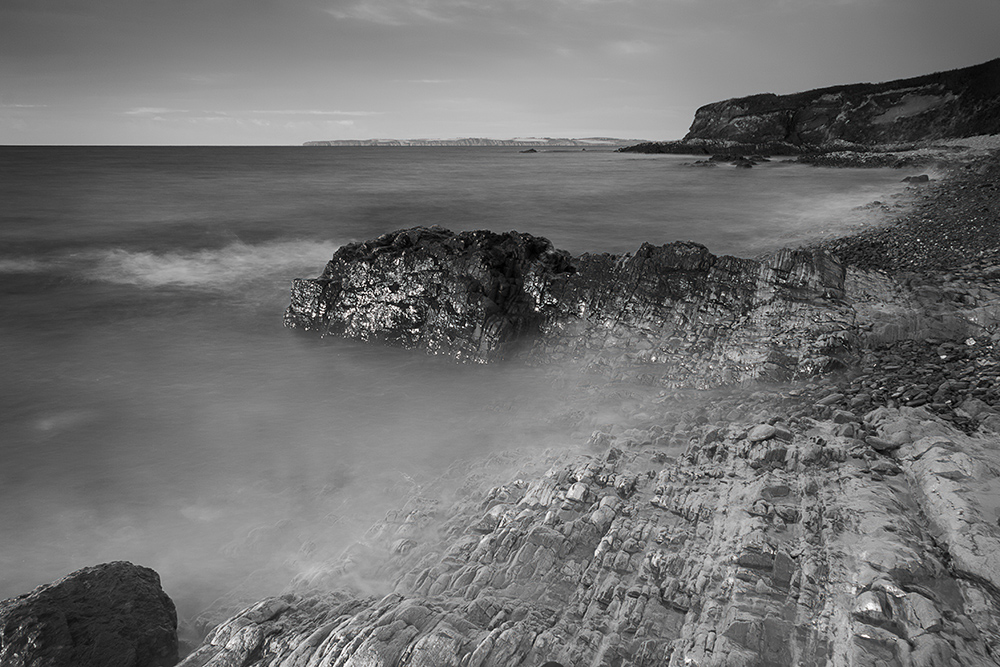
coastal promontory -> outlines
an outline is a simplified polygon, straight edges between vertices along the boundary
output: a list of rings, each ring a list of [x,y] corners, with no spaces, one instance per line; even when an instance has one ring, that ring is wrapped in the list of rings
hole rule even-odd
[[[622,149],[635,152],[698,153],[796,154],[852,150],[861,151],[956,138],[1000,133],[1000,58],[974,66],[888,82],[842,85],[783,95],[764,93],[706,104],[697,110],[687,135],[681,141],[644,143]]]

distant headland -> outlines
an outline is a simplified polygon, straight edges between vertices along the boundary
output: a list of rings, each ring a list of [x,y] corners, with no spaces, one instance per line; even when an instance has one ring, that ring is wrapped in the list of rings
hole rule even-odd
[[[688,134],[679,141],[650,142],[624,148],[623,152],[697,154],[746,154],[795,155],[853,151],[868,152],[957,138],[1000,134],[1000,62],[999,58],[975,66],[881,83],[863,83],[835,86],[786,95],[765,93],[720,101],[702,106],[696,112]]]
[[[516,147],[550,148],[571,147],[601,147],[616,148],[641,143],[642,140],[603,137],[569,138],[530,137],[507,139],[473,138],[437,139],[377,139],[313,141],[305,142],[303,146],[373,146],[384,147],[407,146],[417,147],[480,146]]]

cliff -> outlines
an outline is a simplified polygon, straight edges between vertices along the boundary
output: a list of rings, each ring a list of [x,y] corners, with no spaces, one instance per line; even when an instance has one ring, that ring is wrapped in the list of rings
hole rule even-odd
[[[642,152],[708,153],[727,152],[785,154],[852,149],[1000,133],[1000,58],[975,66],[895,81],[834,86],[787,95],[765,93],[712,103],[698,108],[688,134],[681,141],[645,144],[627,149]]]

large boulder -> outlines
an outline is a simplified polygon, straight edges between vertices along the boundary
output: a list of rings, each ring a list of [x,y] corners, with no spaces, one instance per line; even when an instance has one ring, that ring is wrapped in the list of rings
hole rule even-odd
[[[474,361],[489,361],[505,356],[516,342],[537,332],[550,305],[548,283],[573,270],[566,252],[556,251],[548,240],[514,232],[499,234],[487,231],[456,233],[436,227],[419,227],[390,233],[368,242],[342,245],[316,280],[295,280],[292,290],[292,303],[285,316],[286,325],[365,340],[381,340]]]
[[[178,663],[177,617],[174,604],[161,587],[159,577],[154,570],[119,561],[81,569],[54,583],[41,586],[30,593],[0,602],[0,663],[6,667],[170,667]]]

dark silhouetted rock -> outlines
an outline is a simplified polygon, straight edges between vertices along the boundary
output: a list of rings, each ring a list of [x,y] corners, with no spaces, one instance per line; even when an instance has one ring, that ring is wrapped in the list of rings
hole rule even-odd
[[[161,587],[159,577],[153,570],[120,561],[84,568],[54,583],[42,586],[27,594],[0,602],[0,663],[5,667],[171,667],[178,662],[177,618],[174,604]]]

